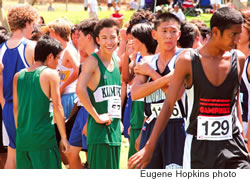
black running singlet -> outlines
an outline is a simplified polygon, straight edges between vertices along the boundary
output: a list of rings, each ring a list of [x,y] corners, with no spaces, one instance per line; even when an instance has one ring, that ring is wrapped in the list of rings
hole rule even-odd
[[[193,55],[192,60],[192,68],[193,84],[191,88],[187,91],[189,101],[188,108],[191,108],[188,111],[188,122],[187,133],[191,134],[197,137],[198,140],[226,140],[232,138],[232,135],[240,131],[236,124],[238,120],[236,116],[236,98],[238,90],[239,84],[237,64],[237,56],[236,51],[231,51],[232,54],[231,65],[229,72],[224,82],[219,86],[215,86],[209,82],[205,74],[200,60],[198,51],[192,51]],[[194,96],[190,97],[190,94]]]

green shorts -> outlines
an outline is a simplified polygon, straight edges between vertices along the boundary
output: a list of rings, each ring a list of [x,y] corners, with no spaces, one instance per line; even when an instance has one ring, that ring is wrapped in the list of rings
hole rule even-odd
[[[110,146],[107,144],[89,144],[88,147],[88,160],[90,169],[119,169],[120,157],[120,146]]]
[[[134,154],[137,152],[135,148],[135,144],[136,140],[138,137],[140,133],[141,129],[132,129],[131,127],[130,136],[130,142],[129,149],[128,158],[129,158]]]
[[[48,149],[37,151],[28,152],[26,151],[16,151],[16,168],[19,169],[60,169],[62,168],[61,164],[61,160],[59,152],[57,145],[55,145]]]

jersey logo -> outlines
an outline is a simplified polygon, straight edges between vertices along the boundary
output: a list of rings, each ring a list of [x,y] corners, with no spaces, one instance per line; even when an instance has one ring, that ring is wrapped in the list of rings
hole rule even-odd
[[[106,86],[98,87],[96,91],[94,93],[95,101],[98,102],[107,101],[105,100],[113,99],[115,98],[120,99],[121,95],[121,86],[117,85],[108,85]]]
[[[231,100],[229,99],[208,99],[200,98],[200,112],[201,114],[212,115],[220,114],[221,115],[230,114],[230,106]]]
[[[70,71],[60,71],[60,80],[64,82],[65,81],[69,78],[70,74]]]

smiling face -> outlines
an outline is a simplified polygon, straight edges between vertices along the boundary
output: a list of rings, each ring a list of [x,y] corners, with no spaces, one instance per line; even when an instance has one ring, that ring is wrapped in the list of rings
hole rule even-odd
[[[163,22],[158,26],[156,32],[154,29],[153,34],[153,36],[155,40],[157,40],[159,47],[165,50],[174,50],[172,49],[176,48],[177,42],[180,36],[180,28],[179,24],[175,21],[174,20],[170,20],[170,21]]]
[[[100,46],[100,50],[104,52],[104,53],[108,55],[112,55],[113,53],[116,49],[118,44],[119,38],[117,32],[117,27],[113,26],[114,27],[106,28],[106,27],[101,30],[98,37],[96,39],[97,42]]]

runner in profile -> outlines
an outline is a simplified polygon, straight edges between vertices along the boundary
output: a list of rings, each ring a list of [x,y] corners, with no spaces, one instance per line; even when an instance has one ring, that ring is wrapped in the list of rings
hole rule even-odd
[[[50,99],[52,100],[54,117],[61,135],[61,142],[64,152],[69,151],[69,145],[66,134],[64,116],[60,95],[59,84],[60,79],[56,70],[61,53],[63,49],[62,45],[57,41],[46,35],[39,40],[35,48],[35,63],[28,68],[22,70],[14,75],[13,86],[13,108],[16,126],[17,127],[16,146],[17,169],[61,169],[61,160],[57,144],[55,130],[54,126],[52,122],[53,118],[53,114],[50,110]]]

